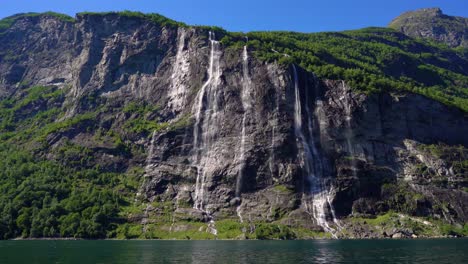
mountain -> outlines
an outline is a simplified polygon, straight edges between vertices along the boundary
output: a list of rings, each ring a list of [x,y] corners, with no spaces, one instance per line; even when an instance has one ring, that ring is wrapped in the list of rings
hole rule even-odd
[[[417,38],[426,38],[431,39],[437,42],[444,43],[453,48],[458,47],[468,48],[468,18],[451,16],[443,14],[442,10],[438,8],[426,8],[404,13],[392,21],[389,25],[389,27],[400,31],[409,36]]]
[[[284,239],[334,237],[338,238],[463,236],[468,234],[468,136],[468,57],[464,51],[412,38],[392,29],[376,28],[331,33],[253,32],[245,34],[229,32],[217,27],[188,26],[155,14],[125,13],[80,13],[74,18],[54,13],[16,15],[0,21],[0,212],[0,234],[2,238],[31,237],[226,239]]]

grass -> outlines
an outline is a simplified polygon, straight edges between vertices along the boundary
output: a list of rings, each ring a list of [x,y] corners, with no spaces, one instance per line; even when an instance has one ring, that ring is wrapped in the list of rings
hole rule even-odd
[[[164,239],[187,240],[204,240],[221,239],[230,240],[247,239],[270,240],[299,239],[320,239],[322,238],[331,239],[331,234],[323,232],[319,232],[303,228],[293,228],[280,224],[261,222],[257,222],[251,226],[255,226],[253,233],[250,233],[250,224],[244,223],[231,219],[225,219],[214,222],[217,230],[216,236],[208,232],[208,224],[200,222],[194,222],[180,221],[172,223],[167,221],[161,221],[156,223],[152,222],[146,225],[142,225],[134,223],[127,223],[119,226],[116,232],[115,237],[119,239]]]
[[[169,224],[149,224],[145,226],[138,224],[124,224],[118,228],[116,237],[120,239],[163,239],[186,240],[211,240],[217,238],[212,234],[206,231],[207,225],[204,223],[182,222],[178,222],[173,225]],[[171,231],[171,226],[175,229],[173,230],[183,229],[183,231]]]
[[[255,226],[255,238],[261,240],[282,240],[295,239],[296,235],[290,227],[283,225],[279,224],[267,223],[256,223]]]
[[[276,185],[273,187],[275,191],[277,191],[281,193],[291,193],[294,191],[290,189],[287,186],[279,184],[280,185]]]
[[[294,228],[292,229],[295,234],[297,239],[331,239],[332,237],[333,236],[329,233],[316,231],[308,229],[302,228]]]
[[[160,109],[160,107],[151,105],[146,103],[142,103],[138,104],[134,102],[131,102],[124,107],[122,111],[130,116],[126,121],[123,127],[127,132],[139,134],[143,134],[147,135],[154,132],[154,131],[158,132],[163,130],[169,127],[169,123],[159,122],[156,117],[151,120],[151,117],[155,116]]]
[[[397,219],[398,219],[398,215],[396,213],[392,212],[387,212],[387,213],[380,215],[379,215],[375,218],[370,218],[354,217],[352,218],[352,222],[359,223],[364,223],[375,227],[376,226],[384,226],[389,224],[393,222]]]
[[[369,226],[375,230],[381,232],[385,230],[391,230],[395,228],[412,230],[413,233],[420,237],[454,236],[468,236],[468,224],[462,225],[464,226],[448,224],[440,220],[420,217],[414,217],[395,213],[390,211],[375,218],[352,217],[350,219],[352,223],[364,224]]]
[[[224,220],[216,221],[216,228],[218,232],[218,238],[221,239],[238,239],[243,237],[244,233],[243,231],[248,230],[248,224],[242,223],[241,222],[235,220],[225,219]]]
[[[175,122],[169,124],[168,127],[169,130],[173,131],[185,128],[192,125],[192,120],[190,115],[189,114],[185,114],[181,117]]]

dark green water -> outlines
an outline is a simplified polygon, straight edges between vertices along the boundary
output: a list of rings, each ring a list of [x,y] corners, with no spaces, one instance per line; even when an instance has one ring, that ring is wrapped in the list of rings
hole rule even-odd
[[[0,264],[17,263],[81,263],[210,263],[364,263],[468,263],[468,239],[441,239],[437,240],[373,240],[311,241],[0,241]]]

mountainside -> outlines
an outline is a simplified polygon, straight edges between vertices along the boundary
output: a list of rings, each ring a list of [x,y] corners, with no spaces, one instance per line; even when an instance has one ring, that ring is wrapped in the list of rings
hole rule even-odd
[[[444,43],[453,48],[458,47],[468,48],[468,19],[463,17],[456,17],[443,14],[441,9],[437,8],[428,8],[404,13],[392,21],[388,26],[394,29],[398,30],[409,36],[417,38],[426,38],[431,39],[437,42]]]
[[[157,15],[123,12],[119,13],[82,13],[73,18],[54,13],[18,15],[0,20],[0,237],[168,238],[185,239],[281,239],[335,237],[396,237],[468,235],[468,57],[465,50],[439,46],[407,36],[391,29],[374,28],[336,33],[253,32],[245,34],[228,32],[216,27],[192,27]]]

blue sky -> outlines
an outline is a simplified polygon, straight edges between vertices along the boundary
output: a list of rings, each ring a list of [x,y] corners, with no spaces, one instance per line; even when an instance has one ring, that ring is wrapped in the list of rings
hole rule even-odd
[[[53,11],[73,15],[78,12],[85,11],[107,11],[130,10],[148,13],[158,13],[173,19],[190,24],[201,25],[217,25],[231,31],[281,30],[287,30],[304,32],[335,31],[350,29],[356,29],[368,26],[386,26],[391,19],[408,10],[426,7],[441,7],[445,14],[468,17],[468,0],[392,0],[388,1],[378,0],[0,0],[0,18],[23,12],[34,12]]]

